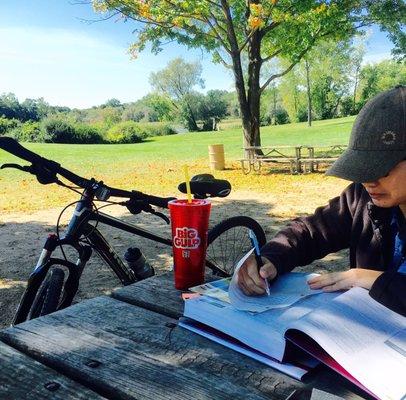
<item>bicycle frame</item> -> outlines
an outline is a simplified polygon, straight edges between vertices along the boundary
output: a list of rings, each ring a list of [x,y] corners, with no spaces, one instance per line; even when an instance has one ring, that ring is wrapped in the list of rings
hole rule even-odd
[[[83,271],[94,249],[114,272],[123,285],[135,283],[137,279],[134,273],[122,260],[100,232],[95,225],[89,223],[94,220],[97,224],[102,224],[172,247],[172,240],[155,234],[129,223],[124,222],[119,219],[98,211],[94,211],[93,202],[95,195],[93,189],[85,189],[78,202],[69,223],[64,237],[60,238],[54,234],[48,237],[35,268],[29,277],[26,289],[21,299],[13,321],[13,325],[23,322],[28,318],[31,307],[40,288],[48,272],[53,265],[61,265],[68,269],[69,273],[63,289],[62,299],[58,309],[66,308],[71,304],[79,286],[79,282]],[[64,259],[53,258],[52,254],[57,247],[70,246],[77,250],[78,256],[76,264]],[[226,275],[212,263],[206,259],[206,264],[212,271],[220,276]],[[83,244],[83,239],[86,238],[87,244]]]
[[[20,302],[13,321],[13,326],[26,320],[35,297],[50,268],[54,265],[61,265],[67,268],[69,272],[68,277],[65,283],[61,303],[58,309],[62,309],[70,305],[78,289],[80,277],[94,249],[114,272],[124,286],[138,281],[133,272],[122,260],[96,227],[90,224],[91,221],[108,226],[164,244],[172,247],[172,240],[149,232],[134,225],[120,220],[104,213],[93,211],[93,205],[94,193],[90,190],[85,190],[75,208],[64,237],[60,239],[54,234],[48,236],[38,261],[28,280],[27,286]],[[57,258],[53,258],[52,254],[56,247],[71,246],[78,252],[78,258],[76,263]],[[89,245],[85,245],[80,242],[81,237],[85,237]]]

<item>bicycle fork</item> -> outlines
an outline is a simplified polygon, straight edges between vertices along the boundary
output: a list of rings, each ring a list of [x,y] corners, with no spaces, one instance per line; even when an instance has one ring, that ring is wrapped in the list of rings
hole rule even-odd
[[[82,246],[71,243],[64,243],[65,244],[70,244],[79,252],[79,257],[76,264],[63,259],[51,258],[52,254],[58,245],[62,244],[66,240],[59,240],[56,234],[51,234],[48,237],[35,267],[28,279],[27,286],[22,296],[13,321],[12,325],[18,324],[27,320],[31,308],[39,289],[51,267],[54,265],[60,265],[66,267],[69,272],[68,277],[64,285],[62,300],[58,309],[65,308],[71,304],[78,289],[80,277],[84,268],[92,253],[90,246]]]

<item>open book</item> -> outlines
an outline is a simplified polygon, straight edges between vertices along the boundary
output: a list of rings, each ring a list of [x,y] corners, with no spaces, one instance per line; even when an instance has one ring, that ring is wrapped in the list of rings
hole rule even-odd
[[[185,305],[183,325],[195,331],[213,339],[226,345],[228,337],[235,339],[252,352],[254,356],[258,353],[276,362],[284,363],[289,362],[294,364],[296,360],[288,359],[287,343],[293,343],[327,364],[377,398],[388,400],[406,399],[406,318],[390,310],[373,300],[365,289],[353,288],[346,292],[322,293],[301,298],[289,306],[275,308],[259,313],[238,310],[229,302],[205,295],[201,295],[186,301]],[[227,335],[217,340],[215,331]],[[282,365],[272,364],[270,365],[283,371]],[[205,326],[211,328],[212,332],[208,335]],[[285,276],[287,280],[295,274],[291,273]],[[294,375],[288,367],[286,373]]]

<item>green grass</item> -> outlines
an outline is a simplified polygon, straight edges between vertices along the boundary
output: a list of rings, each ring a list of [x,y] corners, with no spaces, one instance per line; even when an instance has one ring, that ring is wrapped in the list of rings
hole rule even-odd
[[[182,165],[186,163],[190,166],[190,174],[208,172],[208,145],[222,143],[225,149],[227,170],[215,174],[235,182],[240,189],[261,189],[264,185],[267,175],[254,177],[253,175],[243,176],[236,160],[242,157],[242,132],[241,128],[214,132],[189,133],[151,138],[145,143],[121,145],[73,145],[24,143],[23,145],[47,158],[55,160],[79,175],[103,180],[108,184],[120,187],[137,189],[157,194],[174,194],[173,190],[182,179]],[[51,207],[73,198],[70,193],[54,185],[40,186],[31,176],[17,171],[0,170],[0,210],[8,212],[17,210],[25,211]],[[310,129],[305,123],[263,127],[261,131],[262,145],[308,145],[319,146],[335,144],[347,144],[354,117],[347,117],[339,119],[316,121]],[[3,151],[0,151],[0,164],[7,162],[24,162]]]

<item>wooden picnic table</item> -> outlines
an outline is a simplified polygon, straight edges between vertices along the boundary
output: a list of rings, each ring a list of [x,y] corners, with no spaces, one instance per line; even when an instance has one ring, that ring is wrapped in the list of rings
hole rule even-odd
[[[297,145],[293,146],[289,145],[278,145],[274,146],[252,146],[244,147],[245,158],[240,160],[243,172],[247,174],[254,170],[256,172],[260,171],[263,164],[271,162],[275,163],[288,164],[291,173],[296,173],[300,172],[300,166],[299,161],[301,157],[301,146]],[[263,154],[257,154],[259,149]],[[295,155],[290,155],[291,151],[293,151]]]
[[[322,366],[307,383],[299,382],[269,367],[178,326],[177,321],[184,311],[180,291],[174,290],[171,272],[117,290],[110,296],[103,296],[81,302],[64,310],[11,327],[0,332],[0,399],[112,399],[116,400],[147,399],[155,400],[168,399],[231,399],[257,400],[264,399],[317,400],[357,399],[369,397],[343,378]]]
[[[318,169],[319,163],[332,164],[338,158],[336,153],[344,151],[347,145],[336,144],[336,145],[321,146],[309,145],[284,145],[262,146],[249,146],[243,148],[245,157],[239,160],[243,171],[246,175],[252,171],[259,172],[265,163],[276,163],[288,165],[291,173],[313,172]]]

